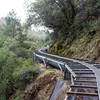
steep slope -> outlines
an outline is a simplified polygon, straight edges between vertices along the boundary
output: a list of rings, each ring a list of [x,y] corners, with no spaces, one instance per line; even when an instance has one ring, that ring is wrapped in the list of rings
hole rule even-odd
[[[55,41],[51,46],[49,50],[50,53],[61,55],[68,57],[79,59],[85,59],[93,61],[95,61],[99,62],[100,60],[100,17],[96,18],[95,20],[91,19],[91,20],[87,22],[89,23],[85,23],[85,28],[84,26],[83,30],[76,30],[76,32],[80,33],[76,36],[71,35],[67,36],[65,40],[63,40],[63,39],[59,41],[60,40]],[[88,29],[85,29],[86,28]]]
[[[18,91],[12,95],[9,99],[10,100],[49,100],[49,99],[51,95],[57,80],[57,79],[62,78],[62,74],[61,71],[53,68],[49,68],[47,69],[41,64],[39,64],[40,68],[39,73],[38,71],[38,75],[36,79],[37,80],[35,80],[26,87],[25,90],[21,91],[22,90]],[[66,90],[61,91],[63,92],[63,95],[67,94],[65,92],[65,91]],[[63,99],[63,96],[62,97]]]

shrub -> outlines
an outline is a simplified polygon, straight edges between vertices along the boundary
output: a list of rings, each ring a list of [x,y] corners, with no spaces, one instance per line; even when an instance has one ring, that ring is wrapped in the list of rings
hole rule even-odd
[[[22,98],[18,97],[17,97],[13,100],[24,100]]]
[[[33,48],[33,50],[37,48],[37,46],[35,42],[25,41],[23,45],[24,48],[28,49]]]
[[[12,90],[13,85],[12,87],[13,81],[12,74],[14,69],[17,64],[18,63],[14,63],[16,62],[16,58],[15,54],[9,51],[4,49],[0,49],[0,98],[3,98],[1,99],[0,100],[6,100],[7,98],[7,96],[8,98],[11,93],[12,95],[13,89]]]
[[[5,40],[6,40],[6,35],[5,37],[1,31],[0,33],[0,47],[2,47]]]
[[[9,50],[13,51],[18,47],[20,46],[19,42],[12,38],[8,37],[4,43],[3,46],[4,48]]]
[[[13,76],[15,80],[14,88],[15,87],[16,89],[20,88],[18,89],[24,89],[27,84],[31,82],[35,79],[37,75],[37,69],[38,71],[39,67],[33,65],[33,59],[31,58],[27,59],[24,59],[22,63],[23,64],[21,64],[18,66],[16,68],[13,74]]]
[[[29,58],[29,55],[27,49],[26,49],[22,47],[20,47],[16,48],[13,52],[18,56],[16,57],[28,58]]]

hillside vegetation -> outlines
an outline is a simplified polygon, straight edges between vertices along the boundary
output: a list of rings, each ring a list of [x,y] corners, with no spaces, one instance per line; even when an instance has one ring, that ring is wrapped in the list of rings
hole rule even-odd
[[[32,54],[33,50],[37,49],[36,48],[36,44],[34,43],[27,42],[23,42],[23,44],[20,44],[20,42],[16,40],[9,37],[7,37],[3,35],[2,36],[1,38],[1,34],[2,34],[0,31],[0,43],[3,42],[1,47],[1,44],[0,47],[0,100],[8,100],[9,97],[14,93],[18,91],[22,91],[26,86],[28,84],[34,80],[36,76],[36,71],[40,68],[35,66],[33,64]]]
[[[5,23],[1,25],[0,30],[0,100],[9,100],[10,97],[14,94],[21,93],[26,87],[29,84],[34,80],[35,80],[38,74],[37,71],[39,70],[39,66],[35,66],[33,60],[33,51],[37,49],[38,47],[37,42],[31,41],[29,41],[28,37],[23,32],[24,28],[22,24],[21,26],[20,20],[17,17],[14,11],[11,11],[6,17],[5,19],[4,17]],[[38,41],[39,43],[39,40]]]
[[[100,59],[100,55],[99,57],[100,53],[100,34],[96,34],[93,36],[91,36],[91,35],[87,33],[83,33],[83,34],[78,36],[77,38],[72,41],[72,39],[68,38],[65,39],[67,40],[63,42],[61,41],[57,41],[53,44],[49,50],[49,52],[55,54],[68,57],[70,58],[81,59],[85,59],[93,61],[98,61],[99,63]],[[70,44],[69,42],[70,40]]]
[[[52,43],[49,50],[50,53],[61,55],[73,58],[86,59],[97,61],[99,61],[100,59],[99,55],[100,55],[100,33],[100,1],[98,0],[39,0],[34,3],[32,3],[29,7],[29,16],[32,16],[28,18],[31,19],[31,25],[33,21],[33,23],[38,23],[40,23],[39,22],[45,26],[53,30],[54,31],[50,34],[51,40],[52,38]],[[30,22],[30,21],[28,22],[29,24]],[[35,12],[34,14],[32,13]],[[35,16],[37,17],[34,17]]]
[[[51,53],[64,56],[77,59],[86,59],[88,60],[100,62],[100,18],[99,17],[98,19],[91,21],[87,24],[90,24],[92,26],[91,29],[90,29],[87,31],[78,31],[81,33],[77,35],[78,36],[73,38],[73,36],[67,36],[65,40],[60,40],[60,41],[58,40],[53,43],[50,48],[49,51]]]
[[[61,73],[57,72],[57,70],[51,69],[48,71],[41,69],[38,65],[34,65],[33,56],[33,52],[37,49],[44,47],[48,45],[50,47],[48,51],[50,53],[68,57],[78,59],[86,59],[99,62],[100,64],[100,0],[36,0],[33,2],[30,0],[30,5],[27,4],[27,11],[28,17],[26,22],[22,24],[13,9],[11,12],[9,12],[7,16],[0,21],[0,100],[33,100],[41,100],[42,97],[45,100],[49,99],[49,97],[56,82],[56,79],[61,75],[62,77]],[[31,26],[39,27],[39,32],[35,33],[35,28]],[[45,33],[42,36],[41,32]],[[40,28],[42,28],[42,31],[40,31]],[[31,29],[33,28],[34,30]],[[43,95],[41,94],[44,93]],[[48,95],[47,97],[45,96]]]
[[[98,17],[91,16],[89,21],[86,19],[85,21],[87,22],[84,22],[84,26],[81,27],[84,27],[80,30],[81,29],[75,30],[75,32],[77,35],[73,36],[75,35],[69,35],[65,37],[67,38],[63,39],[63,38],[59,40],[58,38],[51,46],[49,50],[49,52],[55,54],[64,56],[77,59],[86,59],[88,60],[100,62],[100,19],[99,15]],[[83,24],[79,24],[80,26]],[[94,19],[91,18],[93,17]],[[78,31],[78,34],[77,33]]]

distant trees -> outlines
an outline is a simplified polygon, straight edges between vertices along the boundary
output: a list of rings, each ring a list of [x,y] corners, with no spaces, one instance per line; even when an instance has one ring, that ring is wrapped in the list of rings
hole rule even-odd
[[[15,11],[13,10],[11,11],[10,11],[6,18],[6,29],[5,34],[9,36],[12,36],[14,38],[16,36],[17,32],[19,26],[21,26],[20,21],[17,17]]]
[[[41,23],[47,27],[52,28],[56,34],[52,34],[55,36],[52,36],[58,38],[62,35],[66,35],[67,34],[65,30],[69,30],[69,29],[72,24],[74,20],[75,14],[76,16],[75,6],[73,0],[40,0],[36,1],[37,2],[31,4],[31,6],[30,6],[28,11],[29,13],[29,17],[28,21],[29,25],[33,24],[34,23],[36,24],[41,22]]]
[[[20,20],[17,16],[14,10],[12,10],[12,12],[11,10],[5,18],[5,21],[6,23],[3,28],[3,33],[7,36],[14,38],[20,41],[20,43],[24,41],[25,39],[25,35],[23,33],[23,28],[21,24]]]
[[[33,24],[42,24],[49,28],[51,28],[55,31],[52,34],[52,38],[54,39],[58,39],[62,37],[63,38],[70,34],[76,35],[75,31],[82,29],[84,28],[83,23],[85,23],[87,21],[88,17],[94,14],[95,13],[96,15],[95,11],[98,12],[100,11],[99,5],[100,6],[98,3],[100,3],[98,0],[67,0],[38,0],[35,2],[31,3],[30,7],[29,5],[28,7],[28,11],[29,17],[27,21],[27,25],[31,26]]]

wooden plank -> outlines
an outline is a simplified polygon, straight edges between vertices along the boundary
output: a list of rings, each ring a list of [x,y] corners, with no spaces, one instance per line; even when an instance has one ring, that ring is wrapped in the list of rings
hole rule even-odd
[[[78,96],[98,96],[98,93],[93,93],[81,92],[74,92],[70,91],[72,92],[67,92],[67,95]]]
[[[74,80],[74,82],[82,82],[93,83],[98,83],[94,80]]]
[[[90,69],[73,69],[73,71],[93,71]]]
[[[74,88],[88,88],[97,89],[97,86],[95,86],[89,85],[91,86],[87,85],[72,85],[69,87]]]
[[[79,72],[75,72],[75,74],[95,74],[92,72],[85,72],[77,71]]]
[[[77,76],[74,78],[90,78],[90,79],[92,78],[96,79],[96,77],[95,76],[91,77],[93,76]]]

